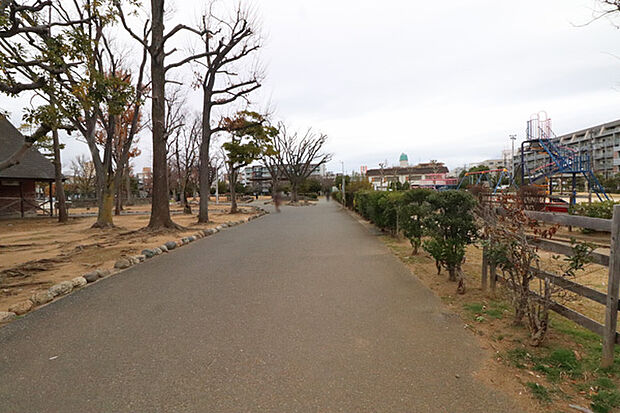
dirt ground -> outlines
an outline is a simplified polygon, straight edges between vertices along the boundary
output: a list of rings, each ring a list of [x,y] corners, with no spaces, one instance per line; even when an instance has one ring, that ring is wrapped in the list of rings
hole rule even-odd
[[[96,269],[112,269],[116,260],[122,257],[140,254],[143,249],[157,247],[170,240],[175,240],[195,234],[199,230],[207,229],[229,221],[247,220],[258,213],[251,207],[241,207],[238,214],[228,214],[229,206],[212,204],[209,208],[211,222],[207,224],[197,224],[197,215],[183,215],[179,207],[171,207],[173,221],[183,226],[186,230],[154,232],[140,231],[148,224],[150,205],[144,205],[125,208],[136,215],[123,215],[114,217],[115,229],[103,230],[90,228],[96,217],[73,218],[66,224],[57,223],[56,218],[44,217],[4,220],[0,220],[0,311],[6,311],[11,305],[31,297],[33,293],[44,290],[59,282],[71,279]],[[71,213],[75,214],[82,211],[72,209]],[[195,213],[198,207],[193,207]]]
[[[585,358],[592,350],[567,335],[564,331],[576,331],[576,334],[588,334],[578,326],[552,313],[552,325],[562,325],[562,329],[550,328],[546,341],[541,348],[531,348],[528,344],[528,334],[526,328],[513,325],[508,297],[499,285],[495,295],[481,290],[481,273],[482,251],[475,246],[468,246],[464,268],[467,290],[465,295],[456,294],[456,283],[448,281],[445,271],[438,275],[433,259],[422,250],[416,257],[411,255],[412,250],[408,240],[385,235],[382,239],[395,255],[399,257],[410,269],[412,273],[439,296],[449,308],[460,315],[463,321],[463,327],[472,331],[479,339],[482,347],[494,354],[479,372],[479,378],[507,393],[520,403],[524,411],[541,412],[560,412],[576,411],[568,407],[569,403],[585,407],[589,407],[588,391],[575,389],[588,387],[587,376],[580,381],[565,376],[561,381],[549,384],[545,375],[528,366],[514,367],[508,355],[515,351],[515,348],[524,349],[525,354],[547,353],[558,347],[571,348],[578,359]],[[602,290],[606,289],[607,268],[593,264],[588,264],[586,270],[577,277],[577,282]],[[596,303],[575,297],[574,301],[565,304],[601,322],[604,317],[604,307]],[[529,388],[532,383],[540,383],[555,392],[552,400],[543,403],[536,399]],[[544,266],[550,269],[557,268],[550,254],[542,253]],[[602,242],[610,235],[596,234],[588,237],[597,238]],[[595,355],[599,355],[600,347],[594,349]],[[569,234],[568,231],[561,230],[561,235]]]

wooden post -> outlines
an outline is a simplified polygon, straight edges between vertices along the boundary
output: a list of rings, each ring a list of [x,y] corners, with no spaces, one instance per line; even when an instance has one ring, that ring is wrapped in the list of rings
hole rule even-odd
[[[24,218],[24,213],[25,215],[24,209],[24,205],[23,188],[22,181],[19,181],[19,185],[20,203],[20,208],[21,218]]]
[[[50,209],[50,217],[53,217],[54,207],[53,203],[52,188],[52,183],[50,180],[49,185],[49,191]]]
[[[488,257],[487,259],[488,252],[488,248],[486,245],[483,247],[482,266],[482,291],[486,291],[487,287],[488,271]]]
[[[601,367],[608,367],[613,364],[617,325],[620,278],[620,205],[614,205],[611,233],[609,272],[607,298],[606,303],[605,322],[603,338],[603,348],[601,362]]]

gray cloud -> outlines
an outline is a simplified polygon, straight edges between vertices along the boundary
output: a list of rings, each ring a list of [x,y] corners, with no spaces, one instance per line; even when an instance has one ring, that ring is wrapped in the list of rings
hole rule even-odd
[[[407,152],[411,161],[434,159],[445,161],[452,167],[499,155],[501,150],[509,146],[508,134],[516,133],[522,137],[526,121],[532,113],[546,109],[553,119],[556,133],[564,133],[620,117],[620,60],[612,55],[620,55],[618,31],[605,19],[583,27],[575,26],[591,19],[596,0],[525,0],[518,2],[487,0],[429,2],[417,0],[316,0],[312,1],[263,0],[254,2],[268,38],[262,56],[269,77],[255,99],[261,106],[268,100],[275,106],[277,115],[299,129],[311,126],[330,135],[329,149],[336,154],[330,167],[340,170],[339,160],[344,160],[348,170],[358,170],[360,165],[373,166],[387,158],[390,163],[395,163],[401,151]],[[191,1],[176,0],[177,13],[171,21],[193,22],[200,6]],[[141,139],[145,154],[136,164],[140,167],[149,163],[149,136]],[[82,144],[70,143],[64,158],[70,159],[85,148]],[[200,108],[200,95],[194,92],[188,102],[188,110],[194,111]],[[187,70],[178,74],[186,81],[192,76]]]

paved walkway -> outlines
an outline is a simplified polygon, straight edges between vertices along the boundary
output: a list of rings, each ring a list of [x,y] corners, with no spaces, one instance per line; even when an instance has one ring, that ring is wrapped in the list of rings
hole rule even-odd
[[[81,412],[199,412],[203,413],[226,412],[517,412],[507,398],[471,378],[485,356],[456,317],[446,312],[439,300],[407,271],[370,232],[332,202],[312,207],[290,208],[199,241],[103,280],[0,329],[0,412]]]

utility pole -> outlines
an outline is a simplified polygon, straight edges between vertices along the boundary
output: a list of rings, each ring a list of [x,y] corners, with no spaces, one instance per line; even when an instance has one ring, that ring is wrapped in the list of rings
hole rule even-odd
[[[511,179],[515,180],[514,179],[514,146],[517,136],[516,134],[511,134],[509,136],[512,142],[511,156],[510,163],[510,173]]]
[[[342,167],[342,190],[343,204],[343,208],[347,207],[346,206],[346,201],[345,182],[345,174],[344,163],[345,162],[341,161]]]

